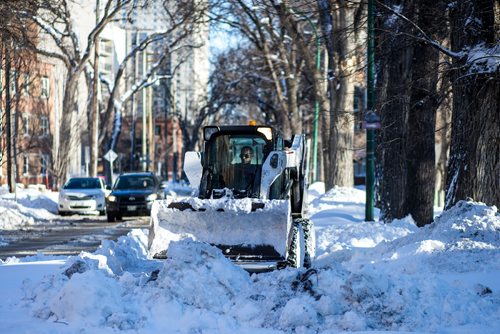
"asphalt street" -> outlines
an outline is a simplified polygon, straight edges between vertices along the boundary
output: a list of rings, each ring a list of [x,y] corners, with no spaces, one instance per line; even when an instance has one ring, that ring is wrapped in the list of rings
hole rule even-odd
[[[0,259],[4,260],[9,257],[21,257],[38,254],[53,255],[76,255],[83,251],[94,252],[98,247],[104,239],[117,240],[120,236],[125,235],[132,229],[137,228],[147,228],[149,223],[149,217],[135,217],[125,218],[123,221],[111,223],[107,222],[106,216],[76,215],[66,217],[60,217],[51,221],[38,222],[34,225],[19,230],[11,231],[0,231],[0,236],[7,245],[0,247]]]

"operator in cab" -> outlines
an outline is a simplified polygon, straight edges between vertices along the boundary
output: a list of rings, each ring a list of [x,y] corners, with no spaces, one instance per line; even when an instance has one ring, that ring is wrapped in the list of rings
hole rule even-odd
[[[254,149],[250,146],[245,146],[241,148],[240,155],[241,163],[235,165],[235,188],[238,190],[245,190],[248,192],[253,192],[258,166],[251,163],[254,156]]]

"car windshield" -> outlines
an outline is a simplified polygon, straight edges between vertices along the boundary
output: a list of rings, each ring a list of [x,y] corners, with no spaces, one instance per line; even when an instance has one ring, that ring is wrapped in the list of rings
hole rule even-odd
[[[220,135],[211,140],[213,144],[209,147],[207,154],[207,158],[212,174],[212,189],[228,188],[234,190],[245,191],[250,194],[258,194],[260,186],[260,172],[265,156],[266,145],[268,144],[261,136],[255,135],[241,135]]]
[[[153,178],[149,176],[139,176],[129,175],[125,175],[119,177],[114,188],[118,190],[130,189],[134,189],[138,190],[143,189],[153,189],[155,184]]]
[[[68,181],[63,187],[63,189],[101,189],[101,185],[98,178],[73,178]]]

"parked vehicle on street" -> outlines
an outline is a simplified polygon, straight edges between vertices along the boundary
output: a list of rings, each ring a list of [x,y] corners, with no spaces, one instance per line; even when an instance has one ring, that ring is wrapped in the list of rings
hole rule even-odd
[[[62,216],[69,214],[80,213],[90,213],[99,212],[100,215],[106,215],[106,206],[105,199],[109,191],[101,178],[95,177],[72,177],[65,183],[59,193],[58,206],[58,213]]]
[[[135,173],[126,173],[122,174],[116,179],[111,192],[106,201],[107,218],[109,222],[120,220],[125,216],[149,216],[153,202],[157,199],[164,198],[164,187],[158,178],[152,172],[137,172]]]

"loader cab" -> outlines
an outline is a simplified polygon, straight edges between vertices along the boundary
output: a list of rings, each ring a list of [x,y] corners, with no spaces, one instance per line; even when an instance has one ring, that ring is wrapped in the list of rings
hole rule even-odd
[[[271,151],[276,149],[278,142],[278,136],[271,127],[248,126],[220,126],[218,127],[205,127],[204,132],[205,145],[203,157],[203,172],[199,194],[201,198],[221,198],[229,190],[235,198],[242,198],[247,197],[258,198],[260,193],[260,182],[263,163]]]

